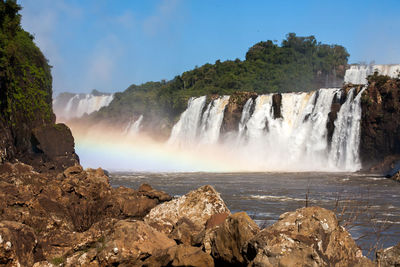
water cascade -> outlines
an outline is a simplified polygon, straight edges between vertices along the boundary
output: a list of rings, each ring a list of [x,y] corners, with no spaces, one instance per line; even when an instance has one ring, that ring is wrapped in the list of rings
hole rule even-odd
[[[138,134],[142,126],[141,124],[142,124],[143,119],[143,115],[140,115],[138,119],[136,120],[133,118],[128,124],[124,130],[124,133],[127,135],[134,135]]]
[[[393,78],[398,76],[400,72],[400,65],[398,64],[394,64],[390,65],[351,65],[349,69],[347,70],[346,71],[344,78],[344,82],[346,83],[359,84],[367,84],[367,79],[366,81],[367,76],[372,74],[376,71],[380,74],[389,76]]]
[[[53,104],[54,110],[58,119],[65,120],[82,117],[85,114],[89,114],[94,112],[105,106],[108,106],[113,99],[114,95],[110,94],[99,95],[95,94],[61,94],[54,100]]]
[[[332,88],[306,93],[284,93],[279,104],[280,114],[273,114],[277,104],[272,94],[259,95],[256,99],[249,98],[243,108],[241,117],[238,123],[237,132],[231,133],[221,133],[221,127],[223,120],[225,108],[229,101],[229,96],[224,96],[213,100],[206,106],[206,97],[190,98],[188,107],[174,126],[168,144],[183,147],[201,147],[207,144],[213,144],[222,146],[232,155],[251,161],[254,165],[256,170],[288,170],[353,171],[361,168],[358,153],[360,134],[361,107],[360,103],[361,93],[356,96],[355,89],[350,90],[344,103],[337,114],[331,145],[328,144],[328,135],[327,124],[332,102],[335,97],[340,97],[343,92],[339,89]]]

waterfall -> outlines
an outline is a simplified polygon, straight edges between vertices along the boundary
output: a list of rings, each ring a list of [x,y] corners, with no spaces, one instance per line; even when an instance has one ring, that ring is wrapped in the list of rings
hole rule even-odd
[[[169,144],[173,144],[181,146],[189,145],[196,140],[197,134],[198,129],[200,124],[202,112],[206,102],[206,96],[195,98],[190,98],[188,102],[188,106],[186,110],[182,113],[178,122],[174,126],[171,132],[171,135],[168,141]]]
[[[400,72],[400,65],[397,65],[394,64],[390,65],[351,65],[349,69],[347,70],[346,71],[344,78],[344,82],[346,83],[359,84],[367,84],[367,76],[372,74],[376,71],[380,74],[389,76],[393,78],[397,76]]]
[[[90,114],[97,111],[101,108],[110,104],[113,99],[114,95],[110,94],[105,94],[101,95],[95,94],[76,94],[62,93],[54,100],[53,104],[54,110],[58,119],[65,120],[82,117],[85,114]]]
[[[129,122],[124,131],[125,134],[128,135],[134,135],[138,134],[140,130],[142,125],[141,124],[143,120],[143,115],[140,115],[138,119],[136,121],[134,118]]]
[[[225,108],[228,103],[230,96],[224,96],[210,102],[208,105],[206,110],[203,115],[201,124],[200,129],[200,143],[205,144],[213,144],[217,142],[219,138],[221,125],[223,120],[224,112]]]
[[[354,97],[355,90],[353,87],[350,91],[345,103],[341,107],[337,115],[337,119],[335,122],[335,130],[332,139],[330,158],[330,163],[340,168],[341,169],[353,171],[357,170],[361,168],[361,163],[359,159],[360,130],[361,112],[361,96],[365,88],[362,89],[358,95]]]
[[[342,94],[341,89],[334,88],[305,93],[283,93],[280,105],[281,116],[274,116],[274,99],[273,94],[260,95],[255,99],[249,98],[244,105],[235,138],[230,138],[231,132],[221,137],[220,132],[225,108],[229,101],[229,96],[220,97],[212,101],[206,106],[206,97],[190,98],[188,107],[182,114],[179,120],[174,126],[168,143],[184,147],[196,145],[212,144],[224,147],[230,154],[250,161],[260,170],[290,170],[353,171],[360,168],[360,162],[358,152],[360,133],[361,108],[360,104],[361,92],[355,97],[355,89],[350,90],[345,102],[341,107],[337,115],[331,146],[328,145],[328,132],[327,127],[328,117],[334,97]]]

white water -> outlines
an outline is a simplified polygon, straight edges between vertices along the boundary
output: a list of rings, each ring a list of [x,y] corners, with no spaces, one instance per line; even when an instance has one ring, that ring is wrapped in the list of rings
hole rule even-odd
[[[230,96],[224,96],[210,102],[207,107],[206,111],[203,113],[201,125],[200,130],[200,144],[213,144],[217,142],[219,138],[220,134],[220,130],[223,119],[224,113],[225,108],[228,103]]]
[[[394,65],[352,65],[351,64],[350,69],[346,70],[344,81],[345,83],[360,84],[367,84],[367,79],[366,81],[367,76],[373,74],[376,70],[380,74],[389,76],[393,78],[398,76],[397,75],[399,74],[400,70],[400,65],[392,64]]]
[[[125,134],[128,135],[137,135],[139,132],[142,126],[141,124],[143,120],[143,115],[140,115],[138,119],[136,121],[134,118],[129,122],[124,131]]]
[[[113,99],[114,95],[105,95],[97,96],[90,94],[76,94],[70,98],[65,106],[61,103],[62,101],[58,97],[53,101],[54,110],[58,119],[65,120],[69,120],[69,119],[82,117],[85,114],[90,114],[97,111],[101,108],[110,104]]]
[[[202,112],[206,102],[206,96],[195,98],[190,98],[187,109],[182,113],[180,118],[178,122],[174,126],[171,132],[171,135],[167,143],[174,145],[181,146],[189,145],[195,141],[198,134],[198,129],[200,126]]]
[[[338,113],[331,148],[329,150],[327,134],[327,121],[333,99],[341,94],[340,89],[321,89],[315,92],[305,93],[288,93],[282,94],[281,111],[282,118],[275,118],[273,108],[273,94],[260,95],[255,100],[250,99],[245,103],[238,127],[237,133],[228,133],[221,138],[220,134],[224,111],[230,97],[225,96],[212,101],[204,111],[205,97],[195,98],[190,99],[188,107],[174,127],[168,143],[182,147],[202,146],[206,144],[212,144],[219,145],[228,151],[229,156],[237,157],[252,163],[251,169],[269,171],[353,171],[360,168],[360,161],[358,155],[358,150],[360,134],[360,121],[361,115],[360,94],[354,97],[354,89],[350,92],[345,102]]]
[[[340,110],[337,115],[337,118],[335,122],[335,130],[332,139],[330,155],[330,164],[342,169],[355,171],[361,168],[361,163],[359,159],[360,129],[361,111],[360,102],[362,93],[365,89],[365,88],[354,98],[355,89],[351,89],[347,98],[346,102],[342,105]]]

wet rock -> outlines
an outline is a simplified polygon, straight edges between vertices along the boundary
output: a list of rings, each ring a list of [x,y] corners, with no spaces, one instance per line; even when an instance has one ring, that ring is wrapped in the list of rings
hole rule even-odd
[[[376,255],[376,259],[378,266],[383,267],[395,267],[400,266],[400,243],[399,243],[395,246],[391,247],[381,250],[378,251]]]
[[[250,266],[358,266],[373,266],[372,262],[362,256],[362,253],[353,240],[350,235],[343,227],[339,226],[336,218],[333,212],[327,210],[319,207],[309,207],[282,214],[278,222],[262,231],[249,241],[246,253],[246,258],[250,261]]]
[[[228,216],[224,222],[218,226],[212,231],[207,234],[203,242],[204,246],[206,252],[210,252],[215,261],[218,266],[242,266],[247,262],[243,256],[244,252],[247,248],[247,242],[255,236],[260,230],[256,223],[244,212],[239,212],[232,215]]]
[[[37,244],[37,240],[33,230],[29,227],[21,223],[12,221],[0,221],[0,265],[11,266],[32,266],[35,261],[35,257],[34,255]]]
[[[189,218],[192,223],[199,229],[203,229],[207,221],[212,215],[220,213],[231,213],[217,191],[211,185],[205,185],[179,198],[161,204],[152,209],[148,215],[144,218],[145,222],[158,230],[167,234],[170,234],[179,219],[184,217]]]
[[[225,109],[221,130],[224,133],[238,130],[238,126],[240,121],[243,109],[244,106],[249,98],[254,98],[254,100],[257,96],[258,95],[254,92],[236,92],[231,95],[228,103]]]
[[[166,235],[158,231],[141,221],[131,221],[123,220],[116,223],[111,234],[106,237],[104,247],[100,249],[100,251],[97,256],[100,265],[109,265],[107,266],[118,264],[133,265],[137,265],[152,255],[158,250],[167,249],[177,244],[173,240],[169,239]]]
[[[149,258],[144,262],[143,266],[153,267],[166,266],[182,266],[205,267],[210,267],[214,266],[214,262],[212,257],[204,252],[198,247],[193,247],[185,245],[178,245],[165,250],[159,251],[154,255]]]

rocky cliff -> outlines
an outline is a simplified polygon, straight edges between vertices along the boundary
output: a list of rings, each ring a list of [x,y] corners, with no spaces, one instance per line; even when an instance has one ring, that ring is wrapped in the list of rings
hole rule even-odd
[[[44,168],[53,168],[61,169],[73,165],[78,159],[74,151],[74,143],[70,130],[64,125],[55,125],[55,116],[52,110],[52,79],[50,71],[51,68],[47,60],[33,41],[33,36],[21,28],[20,23],[19,6],[13,1],[0,1],[0,111],[0,162],[18,160],[32,164],[39,169]]]
[[[400,79],[375,74],[369,77],[368,89],[364,92],[361,103],[362,107],[361,133],[360,146],[360,157],[364,168],[368,168],[373,165],[388,161],[388,157],[392,157],[392,161],[396,160],[396,155],[400,155]],[[386,167],[382,166],[383,170]]]

